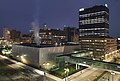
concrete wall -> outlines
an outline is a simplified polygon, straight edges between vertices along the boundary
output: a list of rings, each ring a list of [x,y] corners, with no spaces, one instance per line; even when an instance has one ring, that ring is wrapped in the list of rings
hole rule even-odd
[[[55,57],[58,55],[63,54],[64,50],[64,46],[59,46],[61,47],[52,47],[40,48],[39,51],[39,62],[42,67],[43,63],[47,63],[54,64]]]
[[[24,63],[33,65],[38,67],[41,66],[43,67],[44,65],[42,64],[46,64],[49,63],[49,66],[53,66],[55,63],[56,56],[59,55],[70,53],[74,51],[75,49],[79,49],[80,48],[79,45],[67,46],[50,47],[46,47],[42,48],[31,47],[19,45],[13,45],[13,54],[15,57],[16,58],[20,60]],[[22,56],[24,57],[21,58],[21,56]],[[19,57],[17,57],[18,55]],[[25,55],[27,56],[24,56]]]
[[[16,58],[24,63],[29,64],[36,66],[40,65],[39,64],[39,48],[30,47],[26,46],[18,45],[13,45],[12,49],[13,51],[12,52],[15,57]],[[18,58],[18,56],[19,56],[19,57]]]

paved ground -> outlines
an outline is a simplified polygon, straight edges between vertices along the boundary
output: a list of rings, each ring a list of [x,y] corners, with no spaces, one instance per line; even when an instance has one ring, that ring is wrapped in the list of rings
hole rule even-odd
[[[0,55],[0,81],[65,81],[65,79],[61,79],[50,74],[46,73],[46,76],[44,76],[44,72],[33,68],[19,62],[14,61],[10,59]],[[66,81],[120,81],[120,72],[119,74],[115,73],[114,75],[111,75],[111,73],[107,71],[94,68],[86,68],[88,69],[84,69],[81,73],[81,71],[71,76],[68,77]],[[56,80],[53,80],[54,78]],[[53,79],[51,79],[52,77]]]
[[[30,69],[29,69],[24,66],[22,66],[9,60],[9,59],[4,57],[0,55],[0,81],[43,81],[43,79],[44,77],[39,75]]]
[[[87,69],[84,73],[80,73],[79,71],[79,75],[78,75],[74,77],[71,77],[73,78],[69,80],[68,78],[68,81],[120,81],[119,78],[120,78],[120,74],[117,74],[113,75],[109,72],[104,70],[102,70],[95,68],[89,68],[91,69]]]
[[[56,77],[46,73],[46,76],[44,76],[44,72],[37,69],[31,67],[24,64],[8,58],[4,56],[0,55],[0,81],[57,81],[55,80],[54,80],[50,77],[54,77],[56,79],[60,79]]]

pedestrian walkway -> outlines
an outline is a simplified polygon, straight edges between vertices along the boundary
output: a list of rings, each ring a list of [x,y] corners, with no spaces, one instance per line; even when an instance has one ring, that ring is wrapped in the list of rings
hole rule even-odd
[[[70,81],[71,80],[76,77],[82,74],[87,71],[93,69],[90,67],[85,69],[84,69],[78,72],[71,75],[67,77]]]

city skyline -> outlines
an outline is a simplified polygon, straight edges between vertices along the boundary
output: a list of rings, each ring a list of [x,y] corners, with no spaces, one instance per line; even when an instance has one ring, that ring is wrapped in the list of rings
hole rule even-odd
[[[116,9],[118,9],[119,5],[119,1],[112,1],[88,0],[82,0],[78,1],[78,0],[73,1],[65,0],[66,1],[60,0],[49,0],[51,1],[45,0],[29,0],[21,1],[11,0],[10,2],[7,0],[0,0],[0,11],[1,9],[0,18],[0,50],[0,81],[18,81],[59,81],[89,81],[120,81],[120,40],[113,37],[119,37],[119,15],[120,11]]]
[[[0,30],[2,30],[5,25],[9,27],[10,28],[14,29],[19,30],[25,33],[30,31],[29,30],[33,27],[31,27],[31,23],[35,20],[35,16],[38,19],[40,26],[44,24],[45,23],[47,23],[50,28],[59,28],[63,29],[64,25],[75,27],[79,27],[78,18],[79,20],[79,9],[82,8],[87,8],[96,5],[101,5],[108,4],[108,7],[110,11],[110,36],[117,37],[119,36],[119,15],[120,11],[116,9],[120,6],[119,5],[120,1],[118,0],[114,1],[112,0],[108,1],[94,0],[90,0],[78,1],[80,0],[74,1],[66,1],[62,0],[58,1],[52,0],[54,1],[43,0],[45,1],[35,0],[37,1],[32,0],[22,1],[24,0],[19,1],[11,0],[12,1],[5,0],[1,0],[0,3],[1,16],[0,21]],[[1,36],[3,34],[1,33],[0,33]]]

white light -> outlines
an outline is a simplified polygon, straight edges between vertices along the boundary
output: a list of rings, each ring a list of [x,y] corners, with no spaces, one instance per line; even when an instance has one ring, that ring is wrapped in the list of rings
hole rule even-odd
[[[22,44],[24,42],[19,42]]]
[[[77,53],[79,51],[74,51],[74,53]]]
[[[48,65],[50,65],[50,63],[45,64]]]
[[[115,72],[112,71],[111,74],[114,75],[115,75]]]
[[[16,62],[16,64],[23,64],[20,62]]]
[[[22,56],[26,56],[28,55],[24,55]]]
[[[69,69],[67,68],[63,69],[65,70],[65,73],[69,72]]]
[[[45,65],[44,63],[43,65]]]
[[[109,7],[107,6],[109,5],[105,4],[106,7]]]
[[[117,39],[120,40],[120,38]]]
[[[120,66],[117,66],[117,68],[120,68]]]
[[[79,11],[84,11],[84,8],[80,8],[82,9],[79,9]]]
[[[19,56],[21,57],[22,60],[23,58],[23,56]]]
[[[18,55],[15,57],[20,57]]]
[[[41,75],[44,75],[44,72],[36,69],[34,69],[34,71]]]
[[[1,56],[2,58],[7,59],[7,57],[3,56]]]

